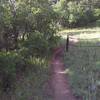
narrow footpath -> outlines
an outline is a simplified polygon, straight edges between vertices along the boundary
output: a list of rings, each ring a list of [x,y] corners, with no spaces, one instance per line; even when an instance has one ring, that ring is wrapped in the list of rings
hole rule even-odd
[[[71,88],[69,84],[67,75],[64,73],[64,65],[62,60],[63,50],[64,52],[64,47],[58,47],[60,48],[56,48],[54,52],[50,63],[51,63],[51,74],[52,72],[51,77],[51,83],[53,91],[53,100],[76,100],[74,96],[73,95]]]

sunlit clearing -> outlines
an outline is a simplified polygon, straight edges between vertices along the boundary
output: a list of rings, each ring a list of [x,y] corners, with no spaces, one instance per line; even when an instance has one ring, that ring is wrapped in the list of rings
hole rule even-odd
[[[92,32],[95,31],[100,32],[100,27],[96,27],[92,28],[78,28],[68,29],[64,29],[59,32],[59,34],[65,33],[68,32],[66,33],[73,32],[71,33],[76,32],[85,32],[83,31],[87,32],[85,31],[89,32],[88,31]]]
[[[100,33],[81,33],[83,34],[75,35],[76,38],[83,39],[99,39],[100,41],[99,37],[100,39]]]
[[[69,34],[70,38],[71,36],[73,39],[69,39],[71,40],[75,39],[74,38],[78,39],[85,39],[83,40],[88,39],[86,40],[91,39],[96,39],[100,40],[100,28],[96,27],[95,28],[91,28],[77,29],[69,29],[63,30],[59,32],[59,36],[60,34],[64,40],[65,39],[67,38],[67,34]],[[77,43],[77,40],[76,41]]]

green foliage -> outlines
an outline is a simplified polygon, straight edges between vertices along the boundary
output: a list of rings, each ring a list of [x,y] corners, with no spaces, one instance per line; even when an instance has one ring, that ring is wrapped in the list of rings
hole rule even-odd
[[[99,21],[100,15],[100,9],[98,8],[99,9],[95,9],[94,11],[94,15]]]
[[[16,54],[14,53],[6,52],[8,53],[4,52],[0,52],[0,71],[4,71],[5,73],[14,74],[15,74],[16,68],[16,62],[18,59]]]
[[[98,84],[100,80],[99,75],[100,71],[100,67],[99,63],[100,57],[99,53],[100,49],[99,47],[89,47],[88,46],[93,46],[97,44],[96,41],[94,44],[92,41],[88,42],[85,42],[83,41],[78,44],[77,43],[77,47],[73,47],[68,51],[70,52],[66,54],[65,59],[66,66],[69,66],[69,75],[71,84],[73,88],[73,90],[76,96],[78,97],[82,97],[83,100],[98,100],[100,97],[100,95],[98,95],[98,91],[100,90],[99,85],[100,87],[100,84]],[[83,46],[83,47],[81,47],[79,46]],[[87,47],[84,47],[85,46],[87,46]]]
[[[50,38],[47,37],[47,39],[42,33],[38,32],[33,32],[35,33],[31,33],[28,38],[24,43],[23,46],[27,49],[23,49],[26,50],[26,55],[29,56],[35,56],[39,57],[37,56],[41,57],[42,55],[42,57],[49,56],[52,50],[57,44],[58,40],[59,42],[60,37],[54,36],[53,36]]]
[[[57,13],[58,11],[58,13],[60,17],[60,22],[63,26],[72,27],[85,26],[89,23],[94,22],[96,19],[95,15],[94,17],[94,12],[93,5],[90,6],[86,1],[81,1],[77,2],[76,0],[72,1],[60,0],[62,1],[58,2],[54,8]]]
[[[97,20],[96,23],[97,26],[100,26],[100,20]]]
[[[28,60],[28,65],[27,69],[25,73],[25,75],[22,80],[21,83],[20,81],[18,85],[17,83],[15,94],[16,92],[16,100],[21,100],[19,99],[23,100],[26,100],[32,98],[30,99],[34,99],[45,100],[44,95],[44,85],[48,78],[48,73],[49,75],[48,70],[48,62],[47,58],[42,59],[40,58],[34,57],[30,57]],[[34,96],[33,94],[34,92]]]
[[[0,26],[1,31],[0,33],[2,33],[1,35],[2,39],[2,43],[3,47],[1,47],[8,50],[12,49],[16,49],[17,48],[19,43],[18,42],[19,39],[25,39],[27,36],[27,34],[37,31],[44,34],[45,38],[49,38],[55,34],[56,33],[56,29],[55,22],[56,24],[57,15],[54,11],[52,7],[51,5],[50,7],[48,0],[42,0],[44,1],[37,0],[39,1],[36,0],[32,1],[17,1],[14,3],[13,3],[10,1],[2,2],[2,4],[0,6],[1,10],[0,15]],[[7,41],[9,42],[6,42]]]
[[[19,71],[23,71],[21,70],[25,65],[25,63],[22,57],[16,53],[14,52],[0,52],[0,88],[3,89],[3,92],[8,92],[10,91],[15,88],[13,87],[16,79],[16,74],[19,74],[17,72],[19,68]],[[9,88],[9,91],[8,90]]]
[[[47,72],[48,68],[48,64],[47,60],[48,60],[53,48],[58,44],[59,37],[56,34],[57,27],[56,26],[57,18],[57,14],[53,9],[53,8],[50,4],[49,0],[4,0],[0,1],[0,87],[4,89],[0,91],[10,93],[12,88],[14,89],[13,95],[15,92],[16,94],[18,99],[15,100],[22,99],[26,100],[30,99],[29,96],[33,96],[34,93],[34,98],[32,99],[38,98],[42,98],[42,88],[41,90],[43,83],[47,80],[48,74]],[[28,86],[31,84],[32,82],[32,90],[24,84],[29,84]],[[18,83],[23,76],[24,78],[22,84]]]
[[[37,32],[35,33],[30,34],[30,37],[29,35],[28,40],[26,40],[24,45],[26,46],[24,47],[28,48],[28,51],[29,55],[35,56],[39,56],[40,54],[43,55],[41,54],[45,55],[46,52],[47,54],[48,48],[49,50],[48,43],[44,37],[43,37],[42,33]]]

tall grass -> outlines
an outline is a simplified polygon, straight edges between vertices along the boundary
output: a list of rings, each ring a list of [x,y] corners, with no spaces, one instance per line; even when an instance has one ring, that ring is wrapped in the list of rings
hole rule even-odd
[[[71,86],[73,87],[73,90],[76,96],[78,96],[82,97],[83,100],[99,100],[100,96],[99,94],[100,88],[100,83],[99,85],[100,79],[100,73],[99,75],[100,71],[100,46],[98,45],[98,41],[88,41],[84,40],[86,41],[81,41],[77,44],[75,45],[77,46],[70,46],[69,52],[65,53],[64,58],[66,68],[70,69],[69,70],[69,74]]]
[[[45,99],[44,92],[45,92],[44,89],[45,82],[47,81],[49,75],[48,74],[48,60],[44,58],[44,59],[32,57],[28,59],[30,60],[28,61],[30,66],[27,69],[24,75],[21,80],[17,82],[16,87],[15,96],[15,100],[43,100]]]

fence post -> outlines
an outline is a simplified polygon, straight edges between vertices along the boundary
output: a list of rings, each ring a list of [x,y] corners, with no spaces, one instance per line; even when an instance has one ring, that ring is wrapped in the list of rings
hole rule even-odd
[[[68,52],[69,48],[69,35],[67,35],[66,44],[66,52]]]

